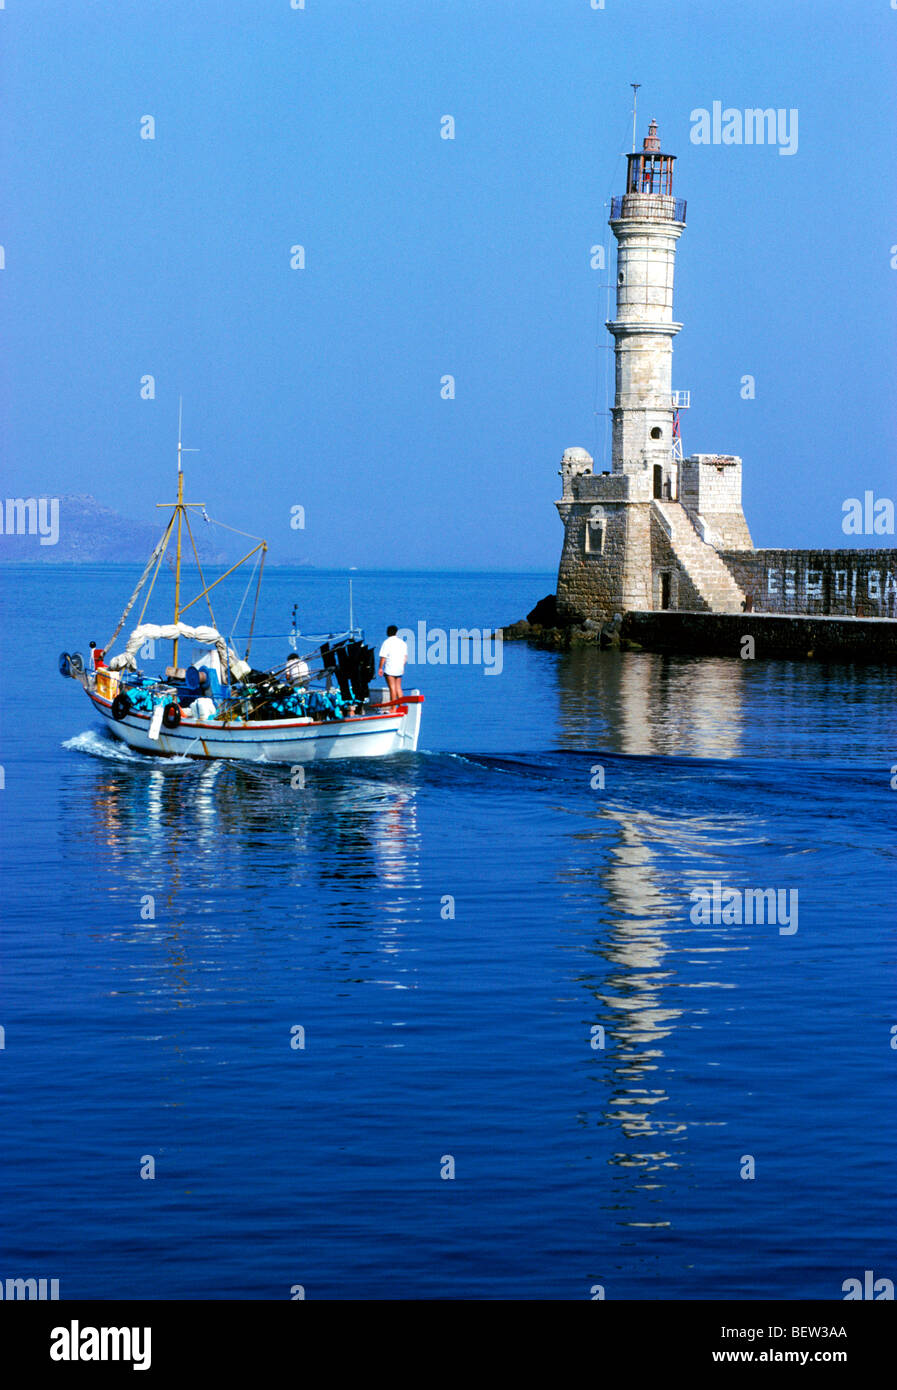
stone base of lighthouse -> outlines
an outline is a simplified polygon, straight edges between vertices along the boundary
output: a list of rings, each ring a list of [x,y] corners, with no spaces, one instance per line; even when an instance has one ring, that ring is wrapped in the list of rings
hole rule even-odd
[[[656,473],[646,469],[631,473],[593,473],[591,456],[582,448],[567,449],[561,463],[563,494],[556,504],[565,528],[557,585],[557,603],[587,619],[606,621],[618,615],[667,611],[723,614],[744,613],[881,620],[897,618],[897,552],[893,550],[754,549],[741,504],[741,460],[734,456],[694,455]]]
[[[738,612],[744,609],[747,597],[719,552],[751,552],[752,543],[741,505],[741,460],[735,457],[696,455],[661,469],[594,474],[590,455],[583,449],[567,449],[562,460],[563,497],[556,503],[565,529],[557,586],[557,601],[587,618],[605,620],[632,610],[687,609],[691,611]]]

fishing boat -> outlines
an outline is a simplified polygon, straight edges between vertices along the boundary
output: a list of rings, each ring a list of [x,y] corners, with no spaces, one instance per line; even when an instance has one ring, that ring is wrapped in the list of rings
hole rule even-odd
[[[157,505],[172,508],[167,524],[110,639],[101,647],[91,640],[87,661],[80,652],[63,652],[59,658],[59,673],[80,683],[111,734],[138,752],[166,757],[221,758],[300,764],[323,759],[385,756],[417,749],[423,696],[415,689],[393,702],[387,689],[371,688],[375,668],[374,653],[350,618],[348,631],[314,638],[314,649],[294,653],[282,666],[257,671],[249,662],[267,545],[264,539],[237,532],[257,542],[247,554],[207,585],[190,521],[190,512],[197,510],[209,522],[204,503],[185,502],[181,434],[179,425],[176,502]],[[254,559],[244,601],[255,578],[255,598],[246,646],[241,658],[216,621],[210,594],[217,584]],[[143,622],[172,535],[175,539],[173,622],[162,624]],[[191,544],[201,586],[199,594],[185,603],[180,602],[184,531]],[[172,663],[156,675],[140,668],[137,659],[152,658],[158,642],[172,641]],[[139,619],[120,653],[111,654],[131,610],[148,583]],[[209,610],[210,624],[185,623],[184,614],[204,599]],[[179,666],[179,658],[186,647],[194,648],[191,661]],[[295,608],[290,646],[296,648]]]

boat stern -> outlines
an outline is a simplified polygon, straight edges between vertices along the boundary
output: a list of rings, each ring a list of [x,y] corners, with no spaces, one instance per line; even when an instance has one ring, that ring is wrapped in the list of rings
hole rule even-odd
[[[424,698],[418,689],[414,689],[405,696],[403,702],[406,706],[406,712],[399,730],[403,745],[403,750],[416,751],[418,744]]]

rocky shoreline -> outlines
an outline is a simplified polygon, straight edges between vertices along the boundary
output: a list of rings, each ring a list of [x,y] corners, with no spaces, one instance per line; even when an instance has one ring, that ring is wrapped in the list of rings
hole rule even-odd
[[[614,648],[625,650],[640,650],[639,645],[620,636],[622,617],[618,613],[610,620],[603,622],[582,615],[564,604],[559,604],[555,594],[550,594],[539,601],[526,617],[501,629],[503,641],[526,641],[539,648],[559,651],[588,646],[596,646],[601,649]]]
[[[538,602],[526,618],[499,630],[504,641],[525,641],[538,648],[561,651],[586,647],[687,656],[703,656],[891,664],[897,661],[897,619],[831,615],[808,615],[746,612],[739,614],[681,610],[631,611],[605,622],[589,619],[557,601],[556,595],[549,595]]]

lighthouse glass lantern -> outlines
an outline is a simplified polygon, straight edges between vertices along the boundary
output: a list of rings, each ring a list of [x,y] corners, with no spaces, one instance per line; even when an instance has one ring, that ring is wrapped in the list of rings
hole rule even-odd
[[[644,139],[642,151],[632,153],[628,155],[627,193],[657,194],[671,196],[673,191],[673,165],[676,157],[661,152],[656,120],[651,120],[648,134]]]

